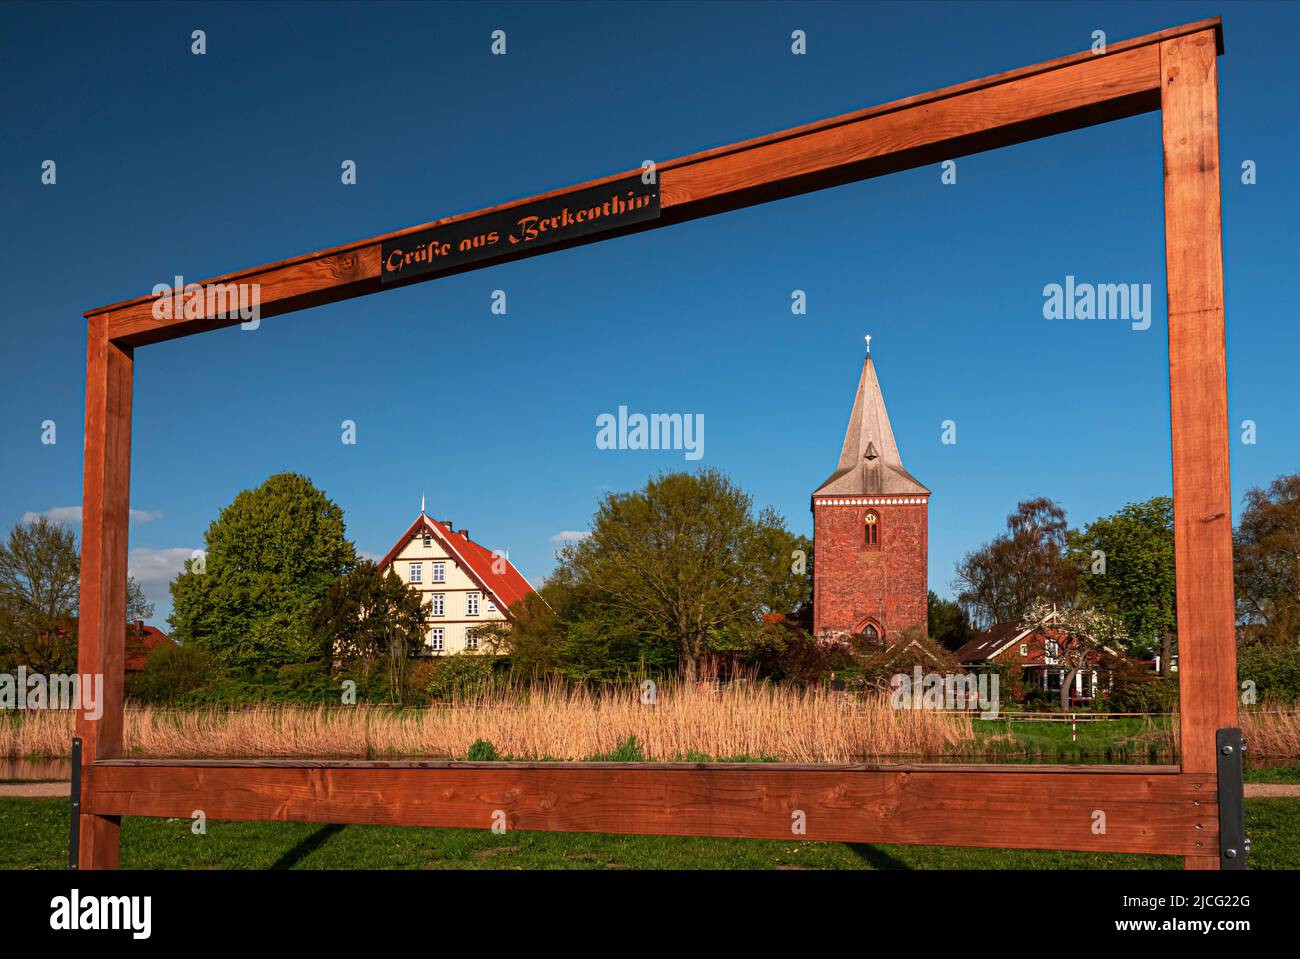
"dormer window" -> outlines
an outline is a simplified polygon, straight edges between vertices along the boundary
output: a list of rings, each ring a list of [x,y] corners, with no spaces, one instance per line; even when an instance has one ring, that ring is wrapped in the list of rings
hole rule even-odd
[[[880,524],[878,515],[873,509],[866,514],[864,525],[864,542],[867,547],[879,547],[879,530]]]

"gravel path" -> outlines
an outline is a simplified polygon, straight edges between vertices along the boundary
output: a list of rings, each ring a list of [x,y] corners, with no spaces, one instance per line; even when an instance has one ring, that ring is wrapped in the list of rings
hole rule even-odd
[[[70,795],[71,782],[35,782],[33,783],[0,783],[0,797],[65,797]]]

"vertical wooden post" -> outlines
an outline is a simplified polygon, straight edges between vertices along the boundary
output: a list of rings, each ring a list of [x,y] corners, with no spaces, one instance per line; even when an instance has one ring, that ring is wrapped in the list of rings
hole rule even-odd
[[[1161,42],[1162,108],[1176,568],[1182,770],[1215,776],[1215,730],[1237,725],[1235,621],[1219,166],[1216,36],[1212,29]],[[1186,868],[1218,869],[1218,847],[1185,859]]]
[[[77,734],[83,740],[81,809],[89,808],[85,794],[90,778],[88,766],[95,761],[122,755],[124,660],[129,519],[129,493],[133,352],[109,341],[107,317],[94,317],[89,320],[82,518],[81,588],[79,606],[79,674],[103,677],[102,713],[94,720],[81,711],[77,717]],[[79,869],[118,868],[120,818],[85,814],[79,814]]]

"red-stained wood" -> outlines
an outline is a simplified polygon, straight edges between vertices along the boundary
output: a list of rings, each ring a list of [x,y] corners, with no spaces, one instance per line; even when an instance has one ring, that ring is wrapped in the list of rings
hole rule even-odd
[[[1096,776],[1112,775],[1175,776],[1182,772],[1178,765],[1118,764],[1108,765],[1052,764],[930,763],[869,763],[855,764],[744,762],[640,762],[570,761],[559,764],[553,761],[477,761],[434,759],[384,759],[374,760],[331,758],[136,758],[101,761],[101,765],[120,767],[195,767],[369,769],[450,769],[533,770],[558,768],[587,771],[634,770],[646,771],[745,770],[796,772],[882,772],[894,774],[915,772],[932,773],[970,772],[985,775],[996,773],[1032,774],[1045,773],[1085,773]]]
[[[1189,773],[1214,775],[1216,729],[1237,726],[1234,593],[1218,133],[1216,35],[1208,30],[1161,42],[1162,108],[1169,347],[1182,766]],[[1217,847],[1213,861],[1188,861],[1189,868],[1218,868]]]
[[[1209,778],[1174,774],[1019,771],[850,771],[761,764],[740,770],[725,764],[641,768],[636,765],[511,764],[512,769],[465,763],[426,768],[354,763],[287,766],[231,762],[159,763],[120,762],[95,765],[90,771],[89,808],[102,815],[190,817],[199,811],[212,820],[272,820],[489,829],[498,821],[510,829],[584,832],[959,845],[1187,855],[1217,845],[1217,806]],[[1104,830],[1097,830],[1098,813],[1104,814]]]
[[[81,676],[102,676],[102,715],[95,721],[79,711],[75,728],[83,743],[83,788],[79,848],[80,868],[117,868],[120,826],[116,818],[88,814],[86,802],[86,770],[94,761],[121,756],[129,514],[129,486],[133,357],[131,349],[109,342],[106,317],[94,317],[89,322],[82,511],[82,544],[78,671]]]
[[[203,285],[222,283],[258,283],[263,318],[517,259],[564,249],[1045,136],[1157,109],[1160,101],[1159,46],[1162,39],[1196,29],[1219,31],[1217,18],[1109,46],[1105,54],[1080,53],[658,164],[663,215],[658,220],[421,276],[380,287],[380,243],[390,239],[606,183],[639,171],[628,171],[580,184],[203,281]],[[154,319],[154,297],[146,296],[90,311],[87,315],[110,314],[112,338],[137,346],[237,324],[238,318]]]

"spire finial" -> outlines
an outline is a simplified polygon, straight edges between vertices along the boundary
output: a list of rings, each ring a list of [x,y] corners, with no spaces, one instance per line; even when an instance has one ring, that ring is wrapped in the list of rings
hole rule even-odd
[[[422,492],[421,500],[421,504],[420,511],[421,515],[425,515],[425,496]]]
[[[871,336],[869,334],[864,337],[866,345],[866,352],[868,356],[870,356],[871,348],[870,350]]]

